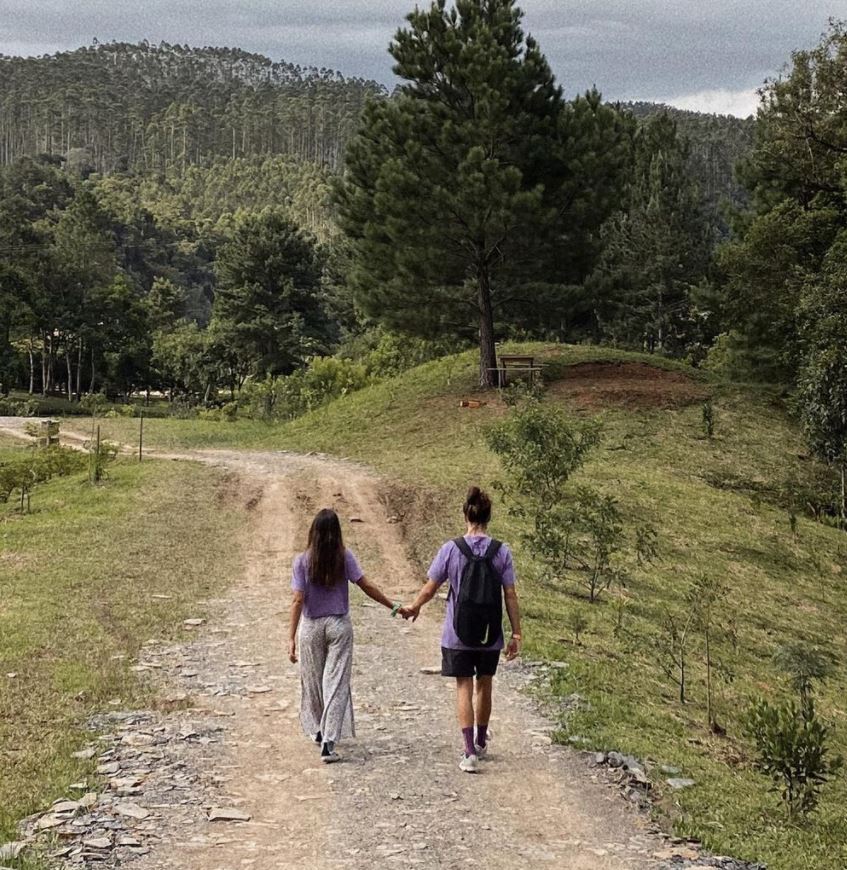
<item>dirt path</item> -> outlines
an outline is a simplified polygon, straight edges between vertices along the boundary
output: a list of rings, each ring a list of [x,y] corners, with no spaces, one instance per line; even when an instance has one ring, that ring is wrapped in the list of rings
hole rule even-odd
[[[438,606],[413,626],[392,618],[352,590],[356,640],[354,688],[358,738],[343,745],[344,763],[324,767],[298,724],[299,672],[285,658],[290,560],[302,546],[310,517],[318,506],[334,506],[343,519],[348,540],[368,574],[395,597],[406,599],[422,579],[407,561],[398,526],[389,523],[379,497],[380,481],[366,470],[347,463],[284,454],[200,451],[169,455],[238,470],[253,511],[243,571],[222,599],[210,602],[208,624],[189,630],[185,644],[148,643],[135,668],[150,671],[177,710],[116,713],[97,724],[111,730],[98,746],[102,771],[111,784],[90,817],[114,845],[106,864],[131,862],[139,870],[190,870],[375,868],[390,865],[435,868],[520,868],[541,866],[590,870],[661,867],[674,851],[651,829],[647,817],[631,808],[582,754],[549,745],[550,722],[543,720],[519,685],[526,682],[527,668],[505,666],[496,687],[492,753],[476,777],[458,771],[460,742],[453,716],[451,684],[421,670],[439,664]],[[103,856],[91,845],[65,853],[68,866],[103,866]],[[234,808],[250,816],[249,821],[208,821],[210,809]],[[128,799],[143,811],[127,815],[117,804]],[[0,419],[0,432],[17,427]]]

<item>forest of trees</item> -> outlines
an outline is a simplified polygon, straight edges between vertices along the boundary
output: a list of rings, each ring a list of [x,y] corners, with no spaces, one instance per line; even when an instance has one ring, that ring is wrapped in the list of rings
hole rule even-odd
[[[511,0],[461,0],[454,14],[439,7],[415,12],[390,47],[402,85],[390,96],[378,85],[324,70],[304,70],[236,50],[109,43],[38,59],[0,58],[0,392],[60,393],[73,400],[93,391],[122,395],[153,389],[199,404],[236,393],[248,381],[288,374],[378,328],[424,339],[481,342],[481,380],[492,366],[492,341],[515,336],[606,342],[689,359],[745,376],[805,384],[813,395],[811,350],[820,298],[836,300],[843,267],[845,118],[840,103],[847,35],[836,23],[816,50],[795,55],[791,73],[766,87],[758,120],[702,115],[643,104],[609,105],[596,90],[566,101],[538,45],[520,29],[521,13]]]
[[[0,57],[0,164],[8,164],[21,157],[42,154],[66,158],[70,165],[103,173],[118,171],[151,172],[204,164],[221,157],[236,158],[283,154],[339,169],[348,138],[355,132],[366,98],[385,95],[385,89],[375,82],[345,78],[332,70],[305,69],[235,49],[120,43],[97,44],[43,58]]]
[[[703,198],[705,207],[719,228],[722,236],[729,235],[727,206],[738,209],[747,207],[749,200],[748,190],[737,176],[735,169],[739,162],[749,156],[755,140],[756,120],[752,117],[742,119],[731,116],[698,113],[651,103],[623,103],[619,108],[632,114],[640,120],[645,120],[659,113],[666,114],[674,121],[680,134],[689,144],[689,171],[697,183]]]

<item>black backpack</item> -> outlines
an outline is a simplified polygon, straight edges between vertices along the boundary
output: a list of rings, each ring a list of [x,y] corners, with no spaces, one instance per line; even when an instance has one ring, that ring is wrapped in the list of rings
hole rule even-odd
[[[493,560],[502,546],[501,542],[492,539],[484,555],[477,557],[464,538],[456,538],[454,543],[466,558],[454,604],[454,627],[456,635],[463,644],[470,647],[487,647],[496,643],[502,633],[502,582],[493,566]]]

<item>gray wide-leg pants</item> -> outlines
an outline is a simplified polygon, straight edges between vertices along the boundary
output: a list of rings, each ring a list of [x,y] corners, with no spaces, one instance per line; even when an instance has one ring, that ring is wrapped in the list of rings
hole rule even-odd
[[[353,628],[349,614],[345,616],[330,616],[313,619],[302,617],[299,634],[301,687],[301,706],[300,721],[305,732],[311,736],[320,731],[323,741],[336,743],[346,737],[355,736],[355,729],[351,689],[353,650]]]

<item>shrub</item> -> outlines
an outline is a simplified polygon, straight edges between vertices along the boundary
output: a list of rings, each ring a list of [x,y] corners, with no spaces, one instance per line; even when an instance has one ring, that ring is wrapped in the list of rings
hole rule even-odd
[[[89,479],[91,483],[95,484],[100,482],[107,477],[107,470],[109,465],[112,464],[119,454],[119,445],[106,441],[94,442],[89,443]]]
[[[357,359],[364,367],[369,377],[379,379],[394,377],[414,367],[457,351],[456,341],[451,339],[427,340],[410,336],[404,336],[379,329],[361,336],[349,345],[342,355]]]
[[[137,406],[130,404],[117,404],[110,408],[104,415],[108,418],[131,418],[137,416]]]
[[[835,670],[835,658],[829,651],[815,647],[808,647],[802,643],[790,642],[779,646],[774,655],[774,663],[788,675],[791,687],[799,697],[801,709],[805,709],[811,702],[814,683],[825,681]]]
[[[22,457],[0,464],[0,502],[6,503],[16,491],[20,493],[20,506],[22,513],[28,509],[31,492],[35,486],[58,476],[65,476],[83,470],[85,463],[85,457],[77,451],[60,447],[51,447],[46,449],[28,450]]]
[[[779,792],[791,816],[808,813],[816,807],[823,787],[840,769],[843,763],[840,757],[829,758],[828,729],[816,716],[813,702],[810,698],[805,709],[793,701],[775,706],[762,699],[754,704],[747,716],[746,729],[755,744],[758,755],[756,766],[773,781],[775,790]]]
[[[581,468],[587,455],[599,441],[600,429],[593,423],[573,424],[560,409],[532,401],[513,410],[509,419],[487,430],[488,445],[500,458],[509,479],[495,485],[505,496],[510,513],[529,522],[530,527],[525,537],[545,569],[548,578],[558,580],[573,575],[587,590],[592,604],[606,590],[627,576],[624,560],[629,551],[636,553],[638,564],[651,561],[656,555],[655,532],[647,526],[631,531],[625,527],[623,516],[616,500],[584,486],[570,486],[571,476]]]
[[[702,409],[702,418],[704,431],[707,438],[711,440],[714,436],[715,418],[714,406],[710,398],[707,398],[703,404]]]
[[[35,416],[38,411],[38,401],[34,399],[16,400],[8,399],[0,399],[0,416],[6,416],[29,417]]]
[[[509,407],[516,407],[523,404],[540,401],[543,397],[544,393],[544,385],[540,382],[521,379],[512,382],[502,389],[501,395],[505,404]]]
[[[108,398],[102,393],[90,393],[81,398],[78,405],[82,410],[93,416],[97,416],[102,414],[109,404]]]
[[[294,419],[330,401],[355,391],[369,384],[371,380],[364,365],[350,360],[337,357],[313,357],[305,369],[299,370],[288,376],[248,382],[239,394],[236,410],[253,419],[278,420]]]

